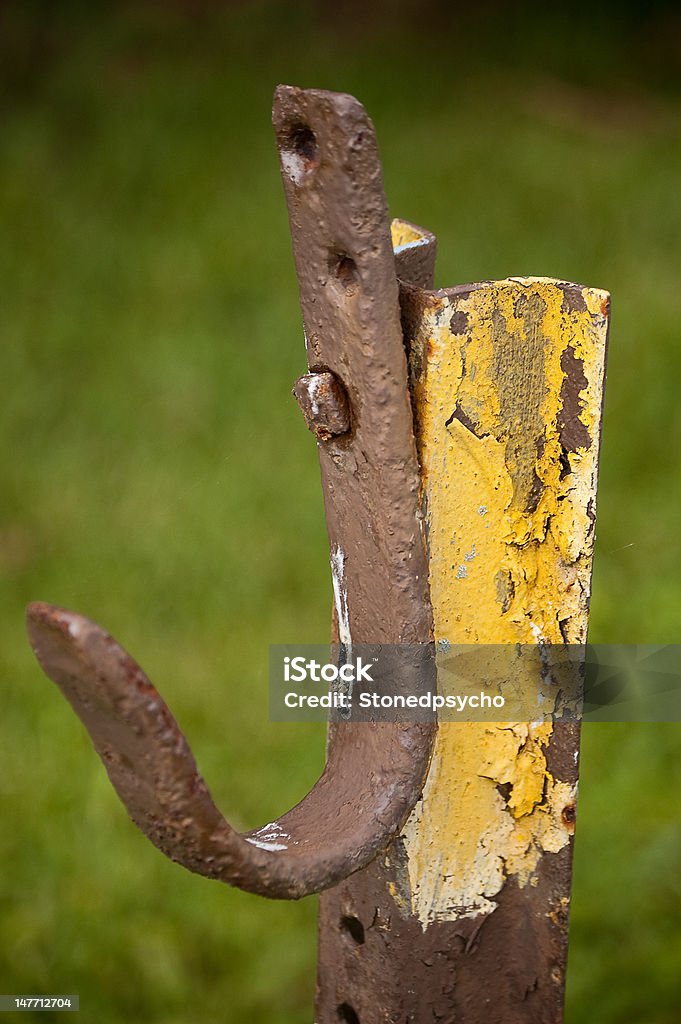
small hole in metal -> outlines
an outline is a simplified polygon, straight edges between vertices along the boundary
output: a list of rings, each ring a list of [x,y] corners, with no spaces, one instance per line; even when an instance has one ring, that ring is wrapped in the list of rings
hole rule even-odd
[[[347,915],[340,918],[340,926],[343,931],[350,936],[357,945],[365,943],[365,934],[364,927],[359,919],[354,916]]]
[[[351,288],[359,281],[359,275],[356,264],[352,258],[345,254],[335,254],[330,257],[329,263],[330,269],[338,283],[347,291]]]
[[[309,165],[315,164],[318,159],[318,149],[317,140],[315,134],[310,127],[304,124],[295,124],[290,130],[290,145],[297,155]]]
[[[566,826],[571,826],[575,824],[576,820],[576,807],[574,803],[570,803],[564,807],[561,815],[563,821]]]
[[[360,1019],[354,1008],[347,1003],[342,1003],[337,1008],[337,1015],[339,1020],[345,1022],[345,1024],[361,1024]]]
[[[296,122],[286,127],[283,133],[281,144],[281,158],[283,169],[295,184],[300,186],[319,165],[319,148],[315,134],[309,126],[301,122]]]

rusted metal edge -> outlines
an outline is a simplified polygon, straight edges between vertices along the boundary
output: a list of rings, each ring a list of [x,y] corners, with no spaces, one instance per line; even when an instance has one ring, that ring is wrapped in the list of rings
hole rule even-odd
[[[322,375],[333,415],[317,429],[341,642],[428,642],[433,637],[426,562],[418,500],[419,480],[399,311],[397,281],[373,128],[360,105],[348,96],[280,88],[275,97],[275,120],[290,217],[312,373]],[[325,889],[368,864],[401,828],[423,788],[433,743],[434,726],[344,722],[331,729],[325,771],[308,795],[288,813],[259,829],[239,835],[216,808],[187,743],[165,703],[137,663],[99,626],[78,614],[38,602],[27,609],[30,642],[45,673],[56,682],[87,729],[113,785],[134,822],[163,853],[190,870],[272,898],[295,898]]]

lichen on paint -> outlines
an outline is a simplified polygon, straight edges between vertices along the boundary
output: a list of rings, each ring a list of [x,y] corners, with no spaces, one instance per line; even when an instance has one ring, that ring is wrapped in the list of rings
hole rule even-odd
[[[584,643],[586,636],[594,531],[596,481],[608,308],[607,293],[547,279],[516,278],[426,295],[411,343],[411,368],[429,550],[430,580],[436,640],[453,644],[539,644]],[[412,813],[401,838],[407,857],[409,891],[399,893],[398,905],[407,905],[422,924],[492,913],[505,880],[513,876],[520,886],[533,885],[541,857],[559,852],[569,843],[573,828],[562,812],[576,800],[575,778],[554,779],[546,763],[554,726],[543,723],[441,723],[423,798]]]

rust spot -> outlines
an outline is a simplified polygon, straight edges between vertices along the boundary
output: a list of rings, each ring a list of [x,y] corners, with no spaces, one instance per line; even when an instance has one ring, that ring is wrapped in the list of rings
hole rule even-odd
[[[568,897],[562,897],[553,905],[548,915],[550,919],[557,927],[566,933],[569,919],[569,908],[570,902]]]
[[[587,307],[585,301],[582,291],[579,287],[571,286],[565,286],[563,289],[563,298],[561,307],[563,312],[585,312]]]
[[[525,507],[525,512],[530,515],[538,508],[541,498],[545,490],[544,483],[533,469],[533,475]]]
[[[574,827],[576,820],[576,805],[573,803],[569,803],[563,809],[561,815],[562,820],[566,827],[574,829]]]
[[[560,471],[559,480],[562,481],[572,472],[572,470],[569,458],[569,453],[564,446],[561,446],[560,456],[559,454]]]
[[[565,374],[560,394],[562,405],[558,421],[560,442],[564,453],[575,452],[580,449],[589,450],[591,446],[591,438],[586,426],[580,418],[585,406],[584,400],[580,399],[580,393],[587,388],[588,382],[584,372],[583,360],[576,356],[573,346],[567,346],[561,356],[561,369]]]
[[[543,444],[544,420],[542,409],[546,388],[545,355],[548,347],[542,324],[547,307],[546,300],[539,294],[528,294],[524,292],[513,299],[514,316],[522,321],[522,327],[511,326],[499,308],[492,311],[493,379],[505,383],[499,391],[501,429],[497,439],[506,438],[506,465],[513,482],[513,509],[525,516],[536,510],[543,492],[543,486],[535,471],[539,446]]]
[[[466,332],[468,328],[468,316],[466,312],[462,310],[458,310],[452,314],[450,321],[450,331],[454,334],[462,334]]]

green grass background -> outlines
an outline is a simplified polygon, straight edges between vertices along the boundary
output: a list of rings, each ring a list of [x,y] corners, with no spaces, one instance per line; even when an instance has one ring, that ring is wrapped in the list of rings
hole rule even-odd
[[[238,826],[255,826],[296,801],[314,780],[324,757],[320,726],[269,724],[265,692],[269,643],[325,640],[329,628],[330,580],[315,449],[288,391],[305,361],[285,208],[269,120],[272,89],[279,81],[353,92],[365,103],[377,126],[391,211],[436,230],[440,241],[438,284],[531,273],[558,276],[610,289],[613,309],[592,612],[592,641],[669,642],[681,640],[681,472],[681,99],[677,16],[661,7],[645,16],[631,8],[558,10],[488,5],[465,17],[430,4],[427,18],[403,4],[367,15],[358,4],[328,10],[308,4],[14,4],[0,8],[0,308],[3,451],[0,508],[0,992],[79,992],[82,1022],[311,1021],[315,954],[315,899],[274,904],[190,875],[155,852],[126,818],[80,724],[33,660],[23,634],[23,606],[35,598],[77,609],[103,623],[137,656],[176,712],[220,806]],[[681,725],[610,725],[585,728],[577,846],[567,1017],[576,1024],[675,1024],[681,1014]]]

